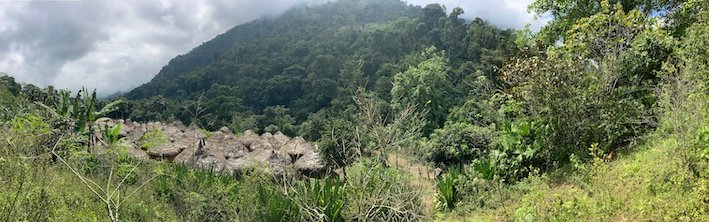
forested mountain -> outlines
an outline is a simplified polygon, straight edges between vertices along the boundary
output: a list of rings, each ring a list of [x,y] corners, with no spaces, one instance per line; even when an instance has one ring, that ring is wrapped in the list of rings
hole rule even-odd
[[[352,103],[351,95],[359,87],[376,92],[380,96],[388,100],[394,75],[423,60],[422,51],[432,46],[446,57],[445,71],[454,88],[475,79],[474,75],[492,75],[492,65],[501,63],[503,58],[512,52],[513,31],[500,30],[480,19],[466,21],[459,16],[464,12],[457,7],[449,15],[441,5],[430,5],[424,8],[407,4],[398,0],[342,0],[311,8],[294,9],[277,18],[265,18],[235,27],[185,54],[175,58],[151,81],[125,95],[129,99],[138,101],[134,105],[140,108],[124,116],[139,120],[155,119],[180,120],[188,123],[202,115],[210,115],[209,121],[202,119],[202,126],[213,129],[249,118],[256,119],[267,112],[279,112],[293,117],[295,126],[307,119],[308,115],[334,106],[341,111],[344,105]],[[469,93],[462,89],[444,91],[445,97],[456,98]],[[250,127],[261,130],[273,123],[263,120]]]

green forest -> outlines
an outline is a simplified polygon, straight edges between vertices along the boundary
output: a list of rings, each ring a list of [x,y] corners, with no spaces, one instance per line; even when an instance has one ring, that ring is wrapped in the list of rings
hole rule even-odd
[[[0,221],[709,221],[709,0],[533,0],[528,11],[554,18],[539,30],[499,28],[483,18],[464,19],[465,10],[436,4],[420,7],[398,0],[339,0],[312,7],[295,7],[279,17],[259,19],[237,26],[168,62],[152,80],[118,97],[102,99],[89,87],[78,92],[17,82],[11,75],[0,75]],[[246,170],[231,170],[195,160],[181,161],[178,153],[187,150],[205,158],[225,158],[202,153],[228,146],[255,152],[256,142],[244,138],[283,138],[313,145],[319,163],[305,166],[296,161],[308,152],[282,151],[295,171],[267,170],[278,152],[271,150],[268,164]],[[196,136],[173,155],[168,151],[181,142],[168,129],[170,125]],[[135,121],[149,126],[137,137],[126,131]],[[135,150],[151,155],[140,159]],[[158,124],[163,130],[150,130]]]

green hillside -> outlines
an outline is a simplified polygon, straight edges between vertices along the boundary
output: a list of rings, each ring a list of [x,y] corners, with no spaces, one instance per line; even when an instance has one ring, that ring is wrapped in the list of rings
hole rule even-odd
[[[185,54],[175,58],[151,81],[131,91],[125,97],[135,101],[140,108],[124,115],[139,120],[157,119],[178,120],[188,123],[199,117],[192,115],[198,102],[209,118],[201,120],[201,125],[213,129],[259,115],[266,115],[270,112],[283,112],[293,118],[292,124],[296,126],[308,119],[310,114],[323,110],[343,111],[351,102],[350,95],[360,87],[374,92],[381,97],[388,98],[394,75],[423,60],[420,52],[434,45],[437,51],[445,51],[446,59],[451,62],[445,68],[454,85],[461,88],[444,92],[447,97],[458,98],[468,93],[464,82],[474,80],[473,75],[492,75],[492,64],[499,64],[504,56],[512,53],[513,31],[500,30],[482,20],[466,21],[461,18],[459,9],[448,15],[440,5],[434,5],[424,8],[413,6],[397,0],[373,1],[361,0],[332,1],[319,7],[294,9],[277,18],[257,20],[234,28]],[[259,121],[251,127],[261,131],[273,123],[256,116]],[[150,105],[156,102],[170,107],[166,113],[161,106],[152,111]],[[294,135],[299,130],[295,128],[284,130]],[[279,129],[288,127],[275,124]]]

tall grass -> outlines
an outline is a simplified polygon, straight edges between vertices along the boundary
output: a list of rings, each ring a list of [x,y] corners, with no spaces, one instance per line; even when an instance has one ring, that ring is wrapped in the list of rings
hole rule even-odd
[[[290,194],[298,205],[302,219],[308,221],[345,221],[343,213],[345,209],[346,195],[345,184],[337,178],[331,177],[327,177],[323,179],[310,179],[301,182],[297,182],[294,186],[293,192]]]

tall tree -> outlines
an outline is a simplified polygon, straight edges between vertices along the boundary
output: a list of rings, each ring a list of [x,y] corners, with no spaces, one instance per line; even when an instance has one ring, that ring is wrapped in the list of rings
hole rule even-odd
[[[428,112],[427,116],[428,124],[423,130],[426,135],[430,134],[433,130],[442,126],[445,121],[449,109],[452,103],[452,86],[448,76],[449,69],[446,58],[439,52],[437,52],[435,47],[428,47],[422,54],[427,59],[415,66],[413,66],[404,72],[399,73],[394,76],[394,80],[393,87],[391,91],[392,100],[391,105],[394,110],[399,110],[410,104],[417,106],[419,112],[426,111]]]
[[[550,45],[563,38],[565,33],[573,27],[577,20],[599,13],[603,9],[602,1],[596,0],[535,0],[528,8],[539,15],[550,14],[556,18],[542,29],[540,37],[543,42]],[[647,15],[663,11],[672,11],[682,4],[685,0],[606,0],[612,5],[619,5],[623,11],[628,12],[636,9]]]

